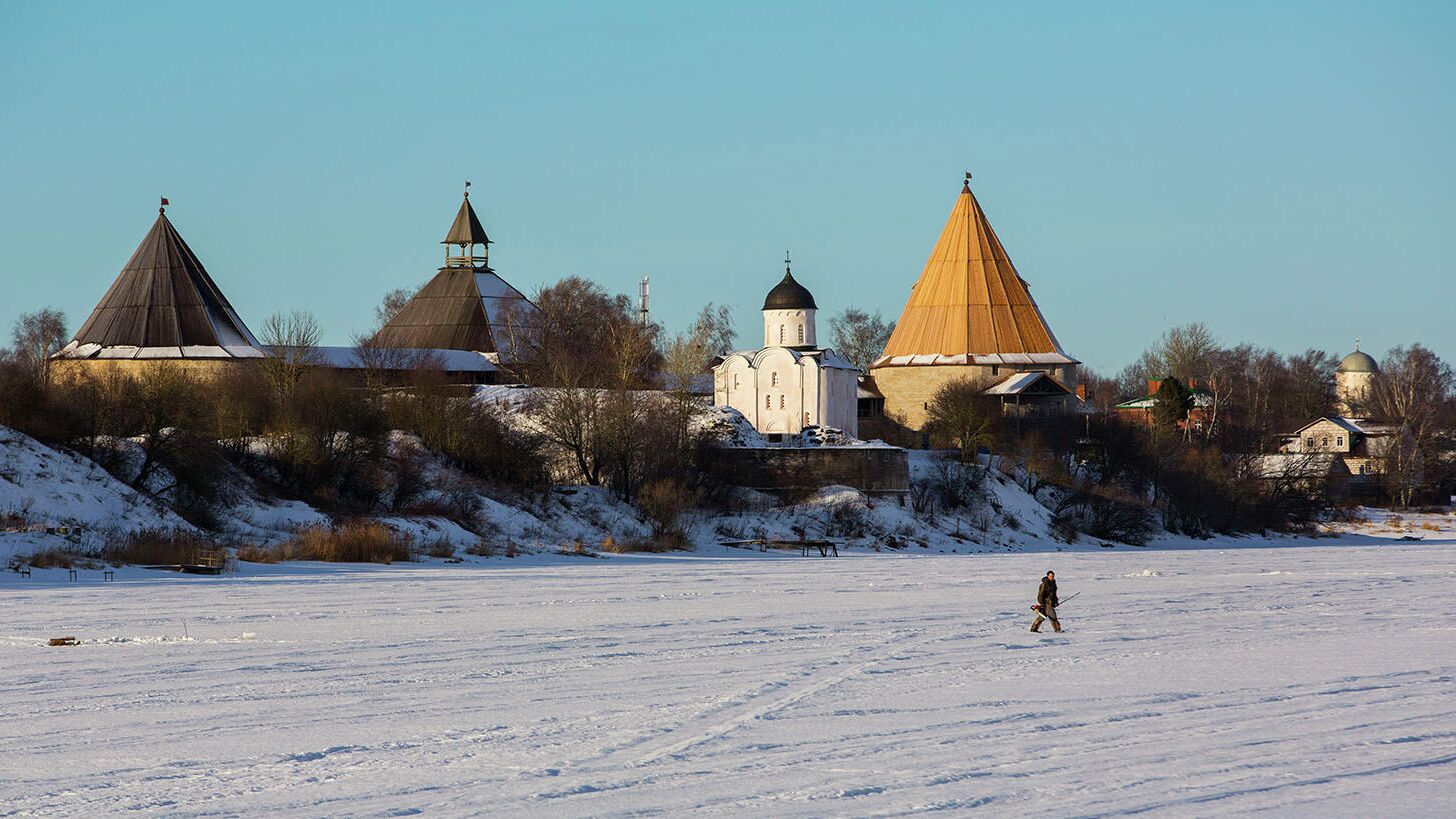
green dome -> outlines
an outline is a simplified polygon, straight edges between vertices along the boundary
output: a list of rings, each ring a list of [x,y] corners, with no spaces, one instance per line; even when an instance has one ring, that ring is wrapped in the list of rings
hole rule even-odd
[[[1343,358],[1338,367],[1337,372],[1348,373],[1374,373],[1378,371],[1377,363],[1371,356],[1363,352],[1356,350]]]

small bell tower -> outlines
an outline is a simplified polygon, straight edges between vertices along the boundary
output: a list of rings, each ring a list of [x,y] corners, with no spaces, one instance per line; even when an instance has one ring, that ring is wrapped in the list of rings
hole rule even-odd
[[[445,266],[452,268],[470,268],[490,270],[488,265],[489,239],[469,201],[469,192],[470,182],[466,180],[462,204],[446,237],[441,243],[446,246]]]

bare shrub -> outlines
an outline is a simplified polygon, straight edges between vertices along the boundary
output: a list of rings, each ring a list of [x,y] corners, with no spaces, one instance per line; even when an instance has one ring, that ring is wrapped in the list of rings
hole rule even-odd
[[[389,505],[392,511],[401,513],[408,511],[418,513],[418,505],[429,488],[426,473],[426,460],[419,446],[407,440],[394,446],[387,459],[392,483]]]
[[[0,531],[22,531],[28,528],[31,523],[27,508],[9,508],[0,511]]]
[[[270,564],[279,562],[280,558],[278,551],[271,547],[254,544],[245,544],[236,549],[236,559],[241,562],[260,563]]]
[[[909,487],[909,495],[912,511],[918,514],[926,514],[933,515],[935,498],[934,485],[930,479],[921,479],[911,480]]]
[[[950,510],[970,507],[981,494],[980,490],[985,478],[985,470],[975,465],[947,459],[937,459],[932,467],[928,476],[920,481],[918,486],[912,485],[912,509],[917,502],[924,508],[928,508],[933,504],[935,508]]]
[[[589,557],[595,558],[600,556],[588,548],[585,543],[580,540],[577,540],[557,550],[557,554],[568,556]]]
[[[447,559],[455,557],[456,549],[454,544],[442,538],[435,541],[427,546],[422,550],[422,554],[430,557],[442,559]]]
[[[1054,531],[1069,542],[1075,539],[1075,533],[1080,532],[1095,538],[1113,540],[1135,545],[1144,545],[1153,533],[1155,522],[1151,510],[1134,495],[1114,487],[1095,486],[1069,493],[1058,506],[1053,523]]]
[[[860,538],[868,535],[871,523],[867,503],[861,498],[836,500],[827,505],[824,523],[824,534],[829,537]]]
[[[663,553],[674,551],[677,547],[666,541],[647,539],[617,539],[608,536],[601,544],[600,551],[615,554],[644,553]]]
[[[37,569],[62,568],[68,569],[75,568],[86,561],[85,557],[69,550],[54,548],[47,548],[38,550],[19,558],[20,562]]]
[[[202,553],[222,550],[221,546],[213,540],[196,534],[174,530],[153,529],[140,531],[130,534],[123,540],[106,545],[97,553],[100,558],[114,565],[132,564],[143,565],[197,565],[202,563]],[[225,558],[224,570],[232,569],[232,561]]]
[[[670,479],[665,479],[646,484],[639,492],[636,499],[636,505],[650,523],[654,537],[659,538],[680,536],[682,532],[682,515],[692,505],[692,494],[680,482]]]
[[[418,435],[426,447],[441,454],[452,466],[475,477],[514,487],[535,488],[549,484],[541,436],[512,423],[505,408],[493,402],[480,401],[469,395],[462,395],[445,385],[424,385],[391,401],[389,409],[391,426]]]
[[[397,561],[409,561],[413,558],[412,537],[376,522],[353,520],[334,527],[312,527],[301,530],[291,539],[272,548],[278,560],[307,560],[333,562],[376,563],[388,564]]]
[[[495,555],[497,550],[494,545],[484,540],[482,540],[466,548],[466,553],[473,556],[491,557]]]

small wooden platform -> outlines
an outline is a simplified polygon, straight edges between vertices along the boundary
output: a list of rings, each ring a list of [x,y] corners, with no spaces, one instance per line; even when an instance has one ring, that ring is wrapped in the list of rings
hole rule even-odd
[[[201,549],[197,552],[194,563],[150,565],[141,567],[152,570],[171,571],[193,574],[218,575],[222,573],[226,565],[227,554],[225,550],[219,549]]]
[[[142,566],[141,568],[153,570],[193,574],[212,575],[220,575],[223,567],[194,564],[161,564]]]

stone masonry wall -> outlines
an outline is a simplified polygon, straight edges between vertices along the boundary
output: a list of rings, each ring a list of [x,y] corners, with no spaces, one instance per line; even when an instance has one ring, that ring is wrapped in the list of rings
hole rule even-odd
[[[891,366],[872,369],[871,373],[879,390],[885,397],[885,413],[896,417],[907,427],[913,430],[922,430],[926,420],[925,406],[939,387],[951,381],[967,378],[990,380],[991,367],[975,365],[936,365],[932,366]]]
[[[851,486],[869,494],[899,494],[909,490],[908,456],[904,449],[884,447],[809,447],[805,448],[771,447],[767,448],[723,448],[715,451],[710,468],[717,479],[729,484],[767,491],[811,490],[828,485]]]

